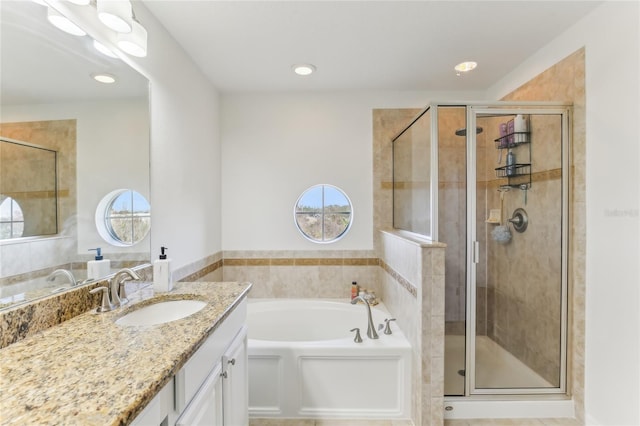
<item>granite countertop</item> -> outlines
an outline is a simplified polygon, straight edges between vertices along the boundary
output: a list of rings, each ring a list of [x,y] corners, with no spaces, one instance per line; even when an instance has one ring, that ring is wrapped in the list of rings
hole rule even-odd
[[[151,287],[141,290],[133,295],[129,304],[113,312],[97,313],[95,309],[0,350],[0,425],[64,424],[69,425],[128,425],[180,369],[191,356],[246,295],[251,287],[249,283],[222,282],[217,283],[177,283],[171,292],[154,296]],[[179,300],[184,299],[203,300],[208,305],[189,317],[163,324],[148,326],[121,326],[115,324],[115,320],[138,307],[160,300]]]

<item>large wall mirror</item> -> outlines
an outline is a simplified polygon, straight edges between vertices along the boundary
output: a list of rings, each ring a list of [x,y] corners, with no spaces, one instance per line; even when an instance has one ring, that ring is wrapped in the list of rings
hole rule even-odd
[[[0,1],[1,76],[0,109],[0,207],[2,234],[0,241],[0,309],[33,300],[70,287],[70,281],[61,274],[50,275],[57,269],[68,269],[79,283],[87,281],[87,264],[96,254],[89,249],[101,248],[103,257],[111,261],[111,271],[150,262],[150,234],[134,244],[112,245],[101,236],[96,225],[96,210],[104,196],[118,190],[132,190],[149,200],[149,85],[148,80],[119,59],[106,56],[96,50],[90,37],[70,35],[52,26],[47,19],[47,7],[30,1]],[[112,84],[99,83],[92,77],[97,74],[107,74],[116,79]]]

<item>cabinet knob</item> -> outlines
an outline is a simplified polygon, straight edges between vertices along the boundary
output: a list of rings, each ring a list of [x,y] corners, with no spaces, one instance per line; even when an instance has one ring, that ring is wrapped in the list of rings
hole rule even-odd
[[[228,360],[228,363],[232,365],[235,365],[236,361],[235,358],[231,358],[233,359]]]
[[[228,375],[227,371],[225,371],[221,373],[220,376],[226,379],[227,377],[228,379]]]

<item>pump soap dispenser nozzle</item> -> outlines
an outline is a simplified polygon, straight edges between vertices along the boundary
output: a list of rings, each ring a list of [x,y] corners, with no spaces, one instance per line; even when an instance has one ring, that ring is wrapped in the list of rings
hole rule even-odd
[[[101,254],[101,248],[99,247],[97,248],[90,249],[87,251],[95,251],[97,252],[95,258],[95,260],[103,260],[103,256]]]
[[[163,246],[161,246],[161,255],[160,253],[159,259],[166,259],[167,257],[167,255],[165,253],[166,250],[168,250],[168,248]]]

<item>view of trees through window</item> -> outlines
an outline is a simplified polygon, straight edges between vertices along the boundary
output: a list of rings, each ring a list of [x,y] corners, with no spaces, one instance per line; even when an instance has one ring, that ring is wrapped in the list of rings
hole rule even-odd
[[[0,222],[0,239],[6,239],[23,237],[24,229],[24,217],[22,209],[18,203],[13,198],[9,197],[0,196]]]
[[[322,184],[311,187],[302,194],[296,203],[295,212],[296,225],[305,237],[311,241],[324,243],[334,241],[342,237],[348,230],[351,224],[352,214],[352,207],[350,201],[343,191],[331,185]]]
[[[140,241],[146,236],[150,229],[150,207],[149,203],[142,195],[135,191],[129,190],[123,192],[116,197],[114,199],[107,209],[106,214],[106,221],[108,230],[112,237],[118,241],[128,245],[132,245]]]

